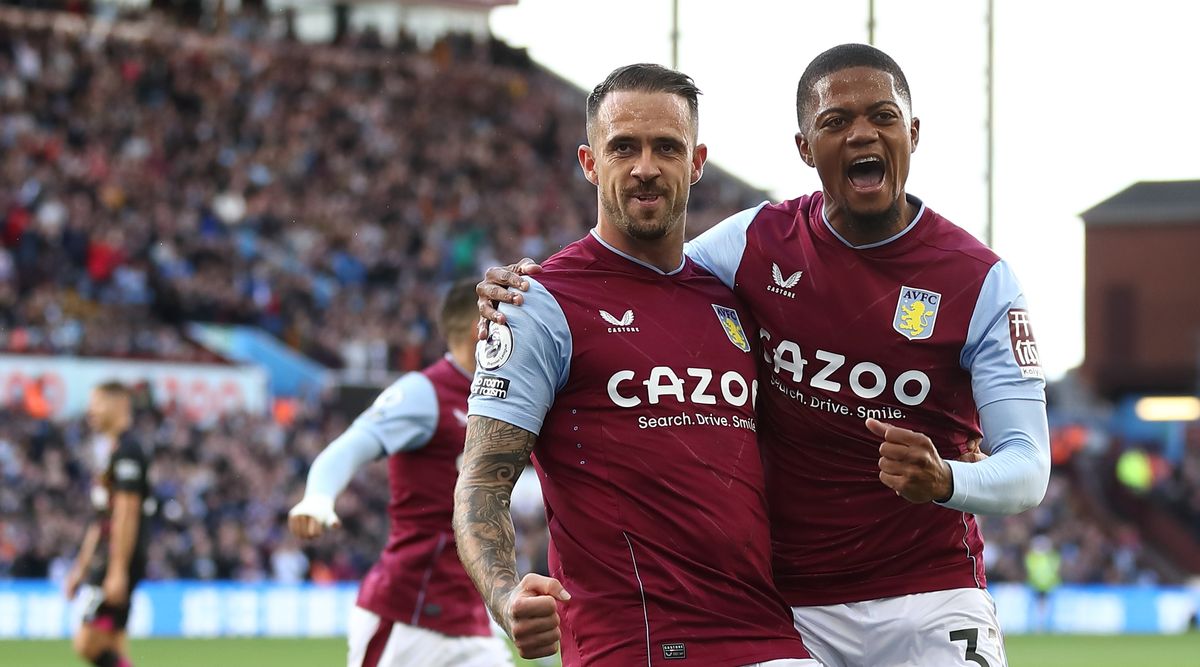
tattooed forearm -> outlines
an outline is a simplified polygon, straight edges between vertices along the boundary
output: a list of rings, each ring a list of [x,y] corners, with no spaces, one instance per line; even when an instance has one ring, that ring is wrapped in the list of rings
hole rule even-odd
[[[468,423],[463,461],[455,492],[454,529],[460,558],[495,619],[507,632],[511,633],[505,606],[508,596],[518,583],[514,545],[515,535],[510,513],[511,492],[519,475],[527,463],[536,439],[535,434],[503,422],[473,415]]]

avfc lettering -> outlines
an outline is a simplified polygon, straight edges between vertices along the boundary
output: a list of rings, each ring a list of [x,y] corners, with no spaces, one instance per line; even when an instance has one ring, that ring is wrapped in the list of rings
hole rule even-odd
[[[941,294],[928,290],[905,286],[901,289],[893,321],[893,329],[910,340],[923,340],[932,337],[940,305]]]

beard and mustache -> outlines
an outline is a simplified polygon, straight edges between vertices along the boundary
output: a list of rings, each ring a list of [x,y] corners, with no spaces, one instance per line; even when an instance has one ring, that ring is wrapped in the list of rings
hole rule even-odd
[[[662,239],[681,222],[686,210],[687,200],[686,196],[672,200],[668,190],[650,185],[644,185],[638,188],[620,191],[621,201],[617,201],[603,190],[599,193],[601,206],[608,220],[633,239],[644,241],[650,241]],[[648,195],[660,196],[663,200],[666,210],[649,212],[656,217],[641,218],[631,213],[620,204],[629,199]]]
[[[894,230],[900,219],[901,211],[899,197],[884,210],[873,212],[858,212],[851,209],[846,205],[845,209],[846,213],[845,219],[852,227],[861,231],[873,235],[884,233]]]

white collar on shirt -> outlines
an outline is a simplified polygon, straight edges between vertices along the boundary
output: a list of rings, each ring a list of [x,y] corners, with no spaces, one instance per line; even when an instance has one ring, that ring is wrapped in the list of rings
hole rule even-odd
[[[913,219],[906,227],[896,234],[886,239],[868,244],[858,245],[853,244],[839,234],[830,223],[825,212],[824,206],[822,206],[822,220],[829,231],[844,244],[849,247],[855,249],[869,249],[879,247],[890,243],[900,238],[906,234],[912,229],[923,214],[926,208],[924,203],[920,200],[914,197],[912,199],[921,204]]]
[[[627,254],[616,248],[601,238],[596,229],[592,228],[589,232],[595,239],[605,247],[614,253],[628,260],[665,276],[675,275],[683,269],[686,261],[686,257],[681,257],[680,265],[676,269],[669,272],[665,272],[658,268],[648,263]]]

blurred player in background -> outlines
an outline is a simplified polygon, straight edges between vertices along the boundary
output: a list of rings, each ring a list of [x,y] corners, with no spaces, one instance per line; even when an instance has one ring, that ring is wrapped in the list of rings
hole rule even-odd
[[[493,635],[486,609],[458,559],[451,525],[453,492],[465,436],[467,395],[474,366],[474,327],[477,317],[473,282],[460,282],[450,287],[441,309],[440,326],[450,350],[443,359],[420,371],[406,374],[381,393],[374,403],[315,459],[308,474],[304,498],[289,512],[289,530],[300,539],[314,538],[338,523],[333,503],[360,467],[386,454],[391,488],[389,539],[379,559],[363,580],[348,626],[348,667],[494,667],[512,664],[506,643]]]
[[[683,256],[686,207],[691,185],[700,179],[707,152],[698,141],[697,89],[689,76],[658,66],[632,65],[614,70],[587,100],[588,144],[577,149],[581,169],[598,191],[598,223],[591,233],[553,256],[529,292],[525,309],[510,309],[509,325],[492,325],[489,339],[479,347],[462,473],[455,493],[455,527],[461,557],[498,623],[508,631],[524,657],[542,657],[561,647],[564,665],[614,666],[683,664],[708,667],[746,665],[813,665],[771,580],[769,535],[761,465],[754,434],[755,361],[750,336],[755,330],[734,294]],[[550,533],[550,577],[517,574],[510,503],[514,483],[532,456],[541,483]]]
[[[1012,514],[1034,507],[1045,494],[1050,466],[1043,376],[1022,289],[1008,265],[976,239],[905,192],[911,154],[919,140],[919,122],[912,114],[910,89],[901,68],[885,53],[867,45],[846,43],[816,57],[798,83],[796,144],[805,163],[817,169],[823,191],[774,205],[763,204],[730,217],[689,244],[686,254],[742,297],[757,320],[763,351],[758,416],[771,514],[775,578],[811,651],[828,667],[977,664],[982,667],[1002,667],[1006,660],[994,603],[986,591],[982,537],[973,514]],[[512,303],[523,299],[481,283],[480,296]],[[512,287],[519,284],[509,270],[493,269],[488,278]],[[502,323],[504,317],[483,304],[486,318]],[[593,302],[601,305],[611,290],[597,288]],[[988,458],[973,452],[981,435]]]
[[[79,656],[99,667],[132,667],[127,654],[126,630],[133,590],[145,573],[147,536],[142,528],[144,509],[149,493],[147,456],[138,442],[127,433],[133,422],[131,390],[119,382],[108,382],[95,388],[91,394],[86,419],[96,439],[98,458],[105,463],[103,471],[94,482],[91,494],[97,518],[88,528],[74,566],[66,578],[65,591],[71,599],[83,583],[86,602],[83,621],[74,638],[74,649]]]

